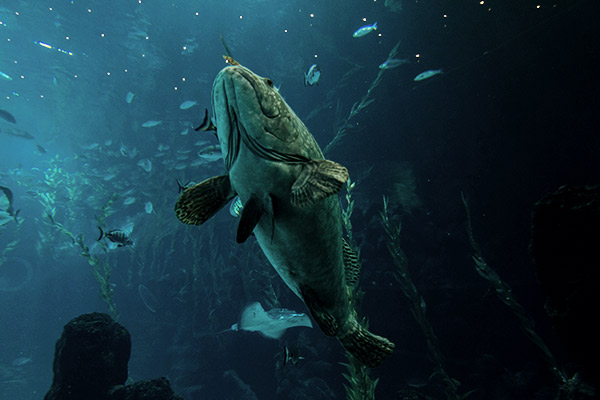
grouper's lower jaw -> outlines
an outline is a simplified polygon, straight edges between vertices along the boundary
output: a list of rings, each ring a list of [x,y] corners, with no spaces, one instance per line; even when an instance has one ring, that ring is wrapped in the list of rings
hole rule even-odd
[[[219,74],[215,83],[216,85],[218,81],[223,81],[226,88],[228,98],[235,97],[238,114],[243,120],[245,109],[253,111],[253,117],[256,117],[255,110],[261,110],[262,116],[268,119],[277,118],[280,114],[280,109],[282,101],[277,91],[270,80],[259,76],[247,69],[241,66],[230,66],[222,70]],[[213,90],[217,87],[213,85]],[[230,101],[231,105],[234,102]]]
[[[269,86],[265,79],[258,76],[241,66],[230,66],[223,69],[214,82],[212,94],[213,110],[226,168],[230,170],[239,152],[239,145],[242,141],[247,143],[251,150],[261,158],[270,159],[274,161],[284,161],[285,157],[273,157],[271,149],[267,148],[260,148],[260,141],[266,136],[276,137],[277,133],[270,130],[280,130],[281,116],[280,107],[287,107],[276,90]]]

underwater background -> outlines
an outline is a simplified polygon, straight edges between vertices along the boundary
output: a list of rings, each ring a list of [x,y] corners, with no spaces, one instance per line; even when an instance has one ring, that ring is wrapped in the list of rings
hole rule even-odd
[[[135,380],[167,376],[174,390],[186,399],[351,399],[353,387],[376,385],[372,398],[403,399],[416,392],[435,398],[506,399],[553,399],[562,377],[574,372],[544,310],[544,299],[529,250],[533,204],[562,185],[597,185],[600,168],[599,104],[600,4],[591,0],[453,1],[363,0],[335,1],[213,0],[160,2],[150,0],[104,1],[62,0],[24,1],[5,0],[0,3],[0,120],[0,185],[11,189],[18,217],[0,225],[0,399],[41,399],[51,385],[54,345],[67,321],[83,313],[106,312],[127,328],[133,338],[129,374]],[[372,331],[393,341],[397,347],[383,365],[367,372],[349,363],[343,348],[317,328],[293,327],[277,341],[246,330],[229,331],[246,305],[259,301],[266,310],[282,308],[308,314],[306,307],[278,277],[253,238],[241,245],[234,243],[238,219],[225,208],[200,228],[179,223],[173,211],[180,183],[197,182],[225,172],[213,134],[193,131],[210,111],[212,80],[226,64],[222,55],[229,53],[241,64],[272,81],[330,158],[348,168],[354,187],[343,188],[340,196],[362,264],[360,308]],[[99,229],[126,231],[135,245],[120,247],[99,239]],[[305,85],[304,75],[316,63],[322,73],[317,85]],[[285,348],[295,348],[302,359],[283,365]],[[361,37],[352,37],[359,27],[377,22],[377,29]],[[522,327],[534,325],[542,346]],[[440,70],[432,78],[413,80],[419,73]],[[396,68],[379,68],[388,58],[398,60]],[[515,316],[515,301],[526,313]]]

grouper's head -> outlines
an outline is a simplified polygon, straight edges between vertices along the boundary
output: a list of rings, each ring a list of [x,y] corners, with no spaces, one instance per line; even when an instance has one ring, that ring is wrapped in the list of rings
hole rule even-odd
[[[279,94],[273,83],[270,79],[258,76],[248,69],[240,65],[233,65],[222,69],[215,79],[212,91],[212,106],[217,132],[225,162],[226,168],[230,169],[238,155],[241,143],[246,146],[259,157],[277,161],[287,161],[280,158],[295,157],[287,153],[295,152],[292,145],[303,132],[308,132],[303,124]]]

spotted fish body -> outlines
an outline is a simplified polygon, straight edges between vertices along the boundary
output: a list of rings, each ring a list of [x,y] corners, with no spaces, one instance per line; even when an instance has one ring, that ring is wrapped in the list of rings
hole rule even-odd
[[[243,242],[253,233],[266,256],[287,285],[305,302],[319,326],[327,335],[336,336],[347,350],[368,366],[378,366],[393,349],[393,344],[386,339],[372,334],[358,324],[351,303],[349,286],[356,277],[357,263],[350,262],[352,253],[342,239],[341,209],[336,195],[348,178],[348,172],[343,166],[325,159],[317,143],[306,127],[281,97],[270,80],[259,76],[241,65],[225,67],[215,79],[212,92],[212,106],[227,175],[211,178],[185,191],[177,202],[176,213],[179,219],[186,223],[201,225],[237,194],[243,205],[237,236],[238,242]]]

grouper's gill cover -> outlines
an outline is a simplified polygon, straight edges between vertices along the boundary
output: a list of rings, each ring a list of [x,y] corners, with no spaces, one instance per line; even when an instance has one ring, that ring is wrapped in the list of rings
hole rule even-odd
[[[227,173],[204,181],[185,190],[176,203],[175,210],[177,216],[183,223],[201,225],[237,195],[243,204],[237,232],[237,243],[242,243],[253,234],[264,254],[284,281],[305,303],[320,328],[325,334],[336,337],[347,350],[367,366],[375,367],[393,352],[394,344],[385,338],[373,334],[358,323],[352,304],[352,291],[348,286],[358,281],[359,265],[350,248],[343,245],[341,211],[337,195],[349,177],[347,169],[334,161],[326,160],[312,135],[279,94],[270,81],[239,65],[225,67],[217,76],[213,85],[212,100],[213,112]]]

